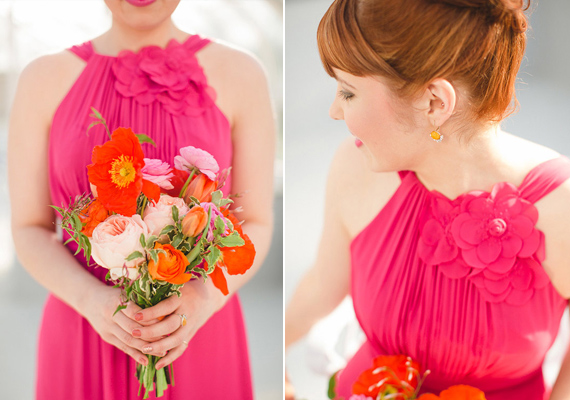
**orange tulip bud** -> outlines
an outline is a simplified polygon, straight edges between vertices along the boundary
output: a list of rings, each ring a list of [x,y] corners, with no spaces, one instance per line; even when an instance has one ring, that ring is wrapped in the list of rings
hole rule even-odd
[[[200,174],[192,179],[188,187],[184,196],[185,201],[188,203],[191,196],[196,198],[200,203],[205,202],[210,202],[212,192],[216,190],[217,182],[210,180],[205,174]]]
[[[91,237],[94,229],[109,216],[109,212],[101,203],[98,199],[96,199],[90,203],[90,205],[83,210],[80,216],[81,221],[86,225],[82,229],[81,233],[85,234],[86,236]]]
[[[202,232],[206,226],[208,222],[208,216],[207,212],[203,208],[199,206],[195,206],[186,214],[182,221],[182,231],[185,235],[190,236],[196,236]]]

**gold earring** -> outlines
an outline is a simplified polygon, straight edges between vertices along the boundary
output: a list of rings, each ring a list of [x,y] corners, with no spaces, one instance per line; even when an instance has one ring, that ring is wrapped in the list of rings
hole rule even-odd
[[[442,134],[438,132],[440,128],[438,125],[437,129],[436,129],[430,133],[430,136],[434,141],[439,143],[440,142],[443,140],[443,136]]]

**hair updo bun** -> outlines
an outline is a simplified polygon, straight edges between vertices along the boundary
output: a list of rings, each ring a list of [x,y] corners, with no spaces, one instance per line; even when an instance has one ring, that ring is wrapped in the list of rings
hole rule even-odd
[[[410,97],[423,91],[434,78],[444,78],[465,89],[470,112],[476,120],[499,121],[516,109],[515,86],[516,76],[525,51],[526,41],[527,18],[524,13],[529,7],[531,0],[335,0],[321,21],[317,34],[319,50],[324,67],[331,76],[335,76],[333,68],[358,76],[381,76],[387,78],[394,91],[402,97]]]
[[[529,8],[529,3],[525,6],[525,0],[437,0],[435,1],[458,7],[479,9],[486,17],[489,22],[503,25],[512,28],[515,32],[522,33],[526,31],[528,25],[526,17],[523,12]]]

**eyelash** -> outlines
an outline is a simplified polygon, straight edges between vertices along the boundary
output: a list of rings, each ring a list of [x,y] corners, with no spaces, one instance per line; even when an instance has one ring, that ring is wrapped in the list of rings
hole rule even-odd
[[[338,93],[338,95],[342,100],[347,101],[351,100],[354,96],[354,94],[347,92],[343,90],[340,90]]]

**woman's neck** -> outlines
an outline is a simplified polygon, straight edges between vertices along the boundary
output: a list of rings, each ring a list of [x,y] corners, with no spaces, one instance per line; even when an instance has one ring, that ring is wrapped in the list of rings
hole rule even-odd
[[[95,39],[98,53],[115,56],[122,50],[129,50],[135,52],[144,47],[152,45],[158,46],[164,48],[170,40],[175,39],[182,41],[185,33],[176,27],[170,17],[162,23],[150,29],[141,30],[133,28],[114,20],[110,29],[102,35]]]
[[[510,135],[502,131],[498,125],[477,129],[469,140],[462,139],[456,135],[446,135],[441,143],[434,143],[413,169],[421,182],[430,190],[436,190],[449,198],[455,198],[461,194],[470,191],[480,189],[484,190],[489,188],[495,183],[501,181],[510,181],[517,178],[513,176],[513,166],[507,150],[509,146],[506,142]]]

